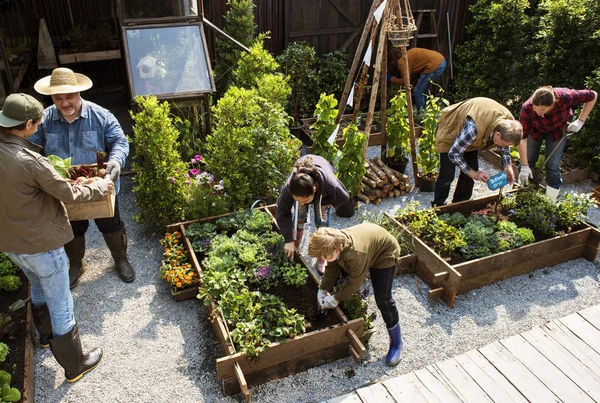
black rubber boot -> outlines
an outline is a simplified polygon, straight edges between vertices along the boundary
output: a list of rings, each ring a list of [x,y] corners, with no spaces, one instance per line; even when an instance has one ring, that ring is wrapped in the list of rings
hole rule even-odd
[[[49,340],[52,336],[52,330],[50,314],[47,305],[37,306],[32,305],[32,312],[33,316],[34,324],[37,330],[40,335],[39,342],[41,348],[49,348]]]
[[[85,236],[79,236],[64,245],[65,251],[69,260],[69,271],[70,289],[73,289],[78,283],[86,268],[83,262],[83,258],[85,253]]]
[[[59,337],[50,339],[50,346],[56,360],[65,369],[65,376],[68,382],[71,383],[78,381],[83,375],[92,370],[98,365],[102,358],[103,354],[102,349],[96,348],[87,354],[83,354],[78,328],[76,323],[73,328],[66,334]]]
[[[107,234],[103,234],[106,243],[110,251],[115,262],[117,271],[122,280],[128,283],[134,281],[136,274],[127,257],[127,237],[125,227],[122,230],[114,233]]]

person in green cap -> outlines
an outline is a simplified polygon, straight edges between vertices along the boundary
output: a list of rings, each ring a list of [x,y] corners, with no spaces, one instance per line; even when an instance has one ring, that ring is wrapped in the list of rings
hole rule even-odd
[[[58,363],[64,368],[67,381],[73,383],[98,365],[102,357],[102,350],[97,348],[88,353],[83,354],[78,327],[74,319],[73,302],[69,287],[69,267],[64,245],[74,238],[64,206],[61,202],[68,203],[80,203],[99,199],[113,192],[115,187],[110,179],[103,179],[87,185],[72,185],[55,170],[49,160],[39,154],[41,148],[28,140],[41,123],[43,107],[36,99],[26,94],[11,94],[6,99],[0,114],[0,179],[3,185],[0,200],[0,227],[0,247],[16,265],[20,267],[29,280],[35,325],[40,335],[40,347],[45,348],[50,347]]]

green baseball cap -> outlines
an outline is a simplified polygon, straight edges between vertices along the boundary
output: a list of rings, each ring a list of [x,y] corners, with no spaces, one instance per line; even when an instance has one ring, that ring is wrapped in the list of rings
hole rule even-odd
[[[44,108],[40,102],[30,95],[21,93],[16,93],[8,96],[4,103],[3,108],[0,112],[0,126],[10,128],[17,126],[31,119],[36,119],[42,116]]]

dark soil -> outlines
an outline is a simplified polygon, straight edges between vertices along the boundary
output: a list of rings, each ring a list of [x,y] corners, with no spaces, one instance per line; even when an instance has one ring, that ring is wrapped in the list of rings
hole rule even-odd
[[[23,308],[13,313],[9,313],[9,306],[19,299],[27,299],[28,282],[24,274],[20,270],[16,273],[21,277],[23,283],[20,289],[11,292],[5,291],[0,291],[0,315],[9,314],[12,320],[11,324],[0,330],[0,341],[8,345],[9,351],[6,361],[0,364],[0,369],[5,370],[12,376],[11,387],[17,388],[23,394],[24,378],[25,341],[26,339],[26,307]]]

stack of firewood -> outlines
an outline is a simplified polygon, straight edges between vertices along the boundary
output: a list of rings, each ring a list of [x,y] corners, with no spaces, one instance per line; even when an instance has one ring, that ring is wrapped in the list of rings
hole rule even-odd
[[[366,204],[370,203],[379,204],[383,198],[390,197],[396,197],[407,193],[411,191],[410,181],[408,176],[388,167],[380,158],[375,158],[366,160],[365,165],[367,169],[366,173],[362,179],[362,190],[358,195],[358,199]]]

